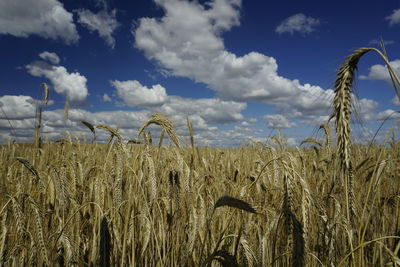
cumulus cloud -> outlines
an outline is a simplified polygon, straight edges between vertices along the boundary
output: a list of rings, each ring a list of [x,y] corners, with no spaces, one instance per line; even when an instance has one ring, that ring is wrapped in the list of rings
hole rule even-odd
[[[65,131],[68,130],[74,135],[84,135],[91,136],[90,132],[81,122],[82,119],[90,122],[95,125],[100,124],[105,124],[116,128],[120,128],[120,133],[128,139],[137,137],[137,131],[142,124],[147,121],[151,113],[148,111],[123,111],[121,110],[101,112],[91,112],[81,109],[74,109],[70,108],[68,120],[64,118],[63,109],[49,110],[45,109],[42,114],[42,135],[50,138],[54,140],[65,136]],[[14,139],[20,142],[25,142],[32,141],[33,137],[34,124],[35,106],[30,103],[33,99],[28,96],[4,96],[0,98],[4,103],[3,109],[5,110],[10,120],[10,124],[4,117],[0,117],[0,143],[8,139]],[[98,130],[96,134],[99,136],[99,140],[105,141],[109,136],[106,131]]]
[[[239,24],[241,2],[232,0],[210,1],[206,7],[195,1],[157,0],[156,3],[163,8],[165,15],[161,18],[141,18],[133,32],[135,39],[135,46],[144,52],[147,58],[156,61],[166,74],[175,76],[186,77],[205,84],[223,98],[240,102],[252,100],[280,106],[285,105],[295,105],[300,109],[305,108],[309,112],[327,112],[329,108],[332,92],[313,85],[302,84],[297,80],[291,80],[278,75],[278,64],[274,58],[256,52],[252,52],[240,57],[226,50],[221,35],[225,31],[229,30],[234,26]],[[312,99],[319,101],[310,101]]]
[[[116,9],[112,10],[109,14],[106,10],[103,10],[98,13],[93,13],[89,10],[85,9],[78,9],[77,12],[79,17],[78,22],[92,32],[96,31],[99,35],[102,38],[107,42],[105,43],[113,49],[115,45],[115,39],[113,36],[114,31],[118,28],[119,24],[116,18]]]
[[[198,119],[208,123],[225,123],[236,122],[244,119],[244,116],[240,113],[247,107],[246,103],[231,101],[226,101],[216,98],[202,98],[198,99],[188,98],[184,98],[177,96],[168,96],[164,87],[158,84],[154,85],[150,88],[144,86],[139,82],[135,80],[131,80],[127,81],[111,81],[111,83],[116,89],[117,96],[121,98],[126,105],[133,107],[142,107],[174,117],[180,117],[184,121],[184,115],[194,116],[198,116]]]
[[[301,85],[297,89],[299,94],[292,99],[284,101],[279,105],[277,107],[278,112],[284,113],[291,118],[308,118],[313,119],[319,114],[326,114],[330,112],[331,108],[331,104],[333,100],[334,96],[334,91],[330,89],[323,90],[318,86],[313,86],[309,84]]]
[[[353,102],[353,107],[356,117],[357,118],[361,119],[363,121],[368,121],[375,118],[376,113],[375,112],[375,111],[379,105],[376,101],[369,99],[364,98],[360,99],[355,98]]]
[[[116,87],[117,95],[122,98],[125,104],[132,107],[137,106],[154,106],[163,104],[167,99],[167,94],[165,88],[159,84],[155,85],[151,88],[144,86],[139,82],[135,80],[121,81],[116,80],[111,82],[112,86]]]
[[[78,109],[70,109],[70,116],[73,116],[67,120],[64,119],[63,110],[57,109],[59,110],[44,111],[42,115],[42,136],[54,139],[65,137],[65,131],[67,130],[77,136],[82,135],[91,136],[90,132],[81,122],[81,120],[87,120],[94,124],[106,124],[116,128],[120,124],[125,127],[120,131],[126,138],[135,137],[137,129],[133,130],[133,125],[139,127],[140,122],[144,122],[147,117],[139,112],[127,112],[123,111],[105,112],[94,112],[94,113]],[[34,118],[29,119],[10,120],[13,126],[13,130],[11,133],[9,124],[6,120],[0,119],[0,141],[4,141],[8,139],[15,139],[19,142],[25,142],[32,141],[33,137]],[[98,140],[103,141],[110,135],[105,131],[98,130],[96,134],[99,136]],[[130,130],[128,127],[128,123],[131,128]]]
[[[294,33],[308,34],[316,30],[316,26],[317,28],[320,24],[320,21],[317,19],[311,17],[307,17],[307,16],[301,13],[299,13],[289,17],[284,20],[276,27],[275,31],[280,34],[285,33],[295,34]]]
[[[47,119],[47,125],[50,125],[54,127],[66,127],[71,125],[81,127],[81,120],[85,120],[90,122],[95,125],[99,124],[103,124],[108,125],[112,127],[123,129],[127,129],[131,128],[137,130],[148,118],[151,112],[147,111],[124,111],[120,110],[108,111],[91,112],[83,109],[70,109],[68,118],[70,123],[66,125],[63,115],[64,110],[58,109],[57,110],[47,111],[43,113],[43,120],[46,121]],[[85,129],[84,127],[81,129]]]
[[[108,94],[104,93],[106,94],[103,94],[102,99],[104,102],[111,102],[112,101],[110,97],[109,98]]]
[[[178,134],[184,139],[188,134],[185,115],[189,115],[193,124],[196,144],[203,145],[214,145],[223,146],[238,145],[258,132],[247,127],[220,130],[219,127],[211,125],[226,122],[234,122],[244,117],[239,113],[245,108],[245,104],[233,105],[232,101],[225,101],[213,99],[187,99],[171,96],[169,102],[160,107],[135,111],[118,110],[110,111],[91,112],[83,109],[70,109],[68,119],[64,119],[64,110],[60,109],[52,110],[45,109],[42,116],[42,134],[54,140],[65,136],[65,130],[69,131],[74,135],[87,135],[90,139],[91,133],[80,121],[85,120],[95,125],[100,124],[105,124],[118,129],[125,139],[137,138],[137,131],[149,118],[152,113],[164,111],[175,124]],[[0,103],[11,121],[12,128],[6,118],[0,118],[0,142],[9,139],[15,139],[19,142],[25,142],[32,141],[33,135],[35,108],[35,100],[28,96],[4,96],[0,98]],[[105,141],[109,135],[106,131],[97,130],[98,141]],[[159,127],[151,128],[156,139],[159,133]]]
[[[400,22],[400,9],[396,9],[394,10],[393,10],[392,14],[384,18],[389,22],[390,27],[391,26],[397,24],[399,24]]]
[[[376,114],[376,119],[379,120],[385,120],[389,118],[392,119],[400,119],[400,112],[390,109],[386,109],[388,110],[385,110]]]
[[[376,110],[379,105],[379,103],[371,99],[364,98],[360,99],[355,95],[353,93],[352,98],[352,123],[362,123],[370,121],[375,119],[376,115]],[[291,113],[290,110],[285,110],[284,113],[286,118],[291,119],[300,119],[299,121],[303,124],[311,125],[314,127],[319,127],[321,124],[328,123],[328,121],[333,122],[335,118],[330,118],[330,115],[313,115],[313,113],[308,113],[307,110],[302,110],[304,111],[300,113],[298,109],[294,109]]]
[[[315,127],[318,127],[322,125],[330,122],[330,123],[334,122],[335,118],[332,118],[329,122],[330,116],[326,115],[322,115],[320,116],[315,116],[304,119],[301,119],[300,122],[301,123]]]
[[[69,73],[65,67],[61,66],[54,66],[47,63],[43,61],[37,61],[25,66],[29,74],[38,77],[44,77],[50,80],[56,92],[64,96],[66,100],[71,102],[80,103],[84,101],[88,95],[87,82],[86,77],[77,72]]]
[[[391,81],[390,75],[386,65],[376,64],[369,68],[369,72],[368,75],[360,75],[360,79],[369,80],[381,80],[389,82]],[[400,75],[400,59],[396,59],[396,60],[390,62],[391,65],[395,72],[399,75]]]
[[[2,0],[0,3],[0,34],[9,34],[18,37],[27,37],[30,35],[36,35],[50,39],[59,39],[63,40],[68,44],[77,42],[79,38],[73,19],[72,13],[68,12],[58,0]]]
[[[222,131],[218,130],[211,130],[203,132],[199,135],[195,135],[195,140],[196,144],[208,146],[226,147],[239,146],[243,144],[249,143],[253,140],[258,139],[258,137],[252,134],[247,133],[234,128],[235,129],[231,129]]]
[[[20,95],[19,96],[13,95],[5,95],[0,97],[0,105],[3,110],[9,119],[15,119],[34,118],[36,109],[35,101],[32,97],[28,96]]]
[[[266,115],[265,114],[264,119],[266,119],[268,123],[267,126],[271,128],[291,128],[296,126],[296,124],[292,122],[291,122],[284,116],[280,114],[274,114],[272,115]]]
[[[185,115],[193,116],[197,116],[208,123],[213,123],[215,124],[235,122],[243,120],[244,116],[240,113],[247,107],[247,104],[242,102],[228,101],[222,100],[218,98],[201,98],[197,99],[191,98],[185,98],[177,96],[168,96],[164,87],[158,84],[154,85],[150,88],[143,85],[138,81],[134,80],[129,80],[127,81],[111,81],[111,83],[116,89],[116,95],[121,98],[126,105],[133,107],[142,107],[174,117],[181,116],[183,122]],[[254,122],[253,118],[250,122]]]
[[[158,108],[157,111],[171,116],[175,116],[177,114],[193,116],[199,116],[203,120],[208,123],[213,124],[219,124],[235,122],[242,121],[244,117],[241,112],[247,107],[246,103],[243,103],[231,101],[225,101],[215,98],[202,98],[198,99],[184,98],[176,96],[170,96],[167,102]]]
[[[60,60],[60,59],[56,53],[48,52],[49,51],[45,51],[39,54],[39,56],[40,58],[49,62],[53,64],[59,64]]]

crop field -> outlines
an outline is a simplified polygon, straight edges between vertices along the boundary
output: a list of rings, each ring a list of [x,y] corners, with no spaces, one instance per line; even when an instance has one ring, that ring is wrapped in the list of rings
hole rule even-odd
[[[82,122],[94,135],[86,141],[73,136],[56,142],[41,141],[38,132],[32,144],[9,144],[0,146],[0,262],[2,266],[329,266],[400,266],[400,142],[389,135],[383,144],[355,144],[351,142],[350,125],[351,88],[353,73],[361,56],[371,50],[359,49],[346,59],[337,76],[334,104],[334,130],[327,123],[320,126],[326,137],[321,140],[306,138],[300,147],[289,147],[282,135],[273,136],[270,143],[255,142],[238,148],[197,147],[189,117],[187,121],[190,143],[186,146],[182,145],[170,120],[161,114],[154,114],[139,131],[144,140],[124,142],[117,130],[105,125],[93,125],[86,121]],[[152,123],[162,128],[159,144],[153,144],[147,130]],[[95,142],[96,131],[107,131],[111,136],[107,145]],[[171,140],[169,147],[162,142],[167,139]]]
[[[192,266],[221,261],[224,266],[300,266],[306,263],[310,266],[362,266],[382,266],[399,262],[400,198],[400,145],[397,141],[390,147],[352,146],[354,202],[350,215],[346,213],[346,190],[339,171],[337,156],[326,141],[312,149],[289,149],[277,139],[277,147],[267,147],[261,144],[233,149],[160,147],[156,146],[113,144],[109,145],[68,143],[62,144],[44,143],[40,150],[30,145],[9,145],[1,147],[1,202],[1,261],[8,266],[41,265],[65,265],[90,266],[109,263],[114,266]]]

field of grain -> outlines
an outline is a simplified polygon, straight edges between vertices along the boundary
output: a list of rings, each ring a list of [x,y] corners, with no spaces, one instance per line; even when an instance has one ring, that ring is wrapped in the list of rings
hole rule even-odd
[[[352,146],[354,202],[351,213],[347,216],[345,187],[339,170],[337,156],[326,140],[310,149],[289,149],[276,138],[276,147],[257,144],[235,149],[162,147],[141,145],[126,145],[117,142],[109,145],[69,143],[62,144],[44,143],[40,149],[29,145],[8,145],[0,147],[1,193],[1,231],[0,242],[1,262],[6,266],[59,265],[93,266],[100,264],[118,266],[195,266],[219,261],[225,266],[301,266],[305,264],[312,266],[380,266],[399,263],[400,199],[400,143],[392,142],[391,147],[375,146]],[[242,202],[222,196],[229,196],[247,202]]]
[[[0,262],[2,266],[258,266],[400,266],[400,142],[389,138],[382,144],[352,145],[349,125],[352,79],[359,58],[370,50],[360,49],[350,56],[341,67],[337,78],[334,104],[335,136],[327,123],[321,126],[325,134],[325,140],[305,139],[297,149],[287,145],[281,135],[272,138],[270,143],[254,143],[237,148],[223,149],[196,146],[191,125],[188,117],[189,146],[182,146],[169,119],[156,113],[139,131],[144,137],[141,143],[132,140],[126,144],[116,129],[103,125],[96,126],[83,122],[93,134],[92,143],[71,136],[66,140],[40,142],[38,130],[33,144],[11,144],[0,146]],[[149,124],[156,124],[163,129],[159,144],[152,144],[146,130]],[[108,145],[95,142],[95,131],[106,130],[111,135]],[[163,139],[169,138],[171,146],[162,145]]]

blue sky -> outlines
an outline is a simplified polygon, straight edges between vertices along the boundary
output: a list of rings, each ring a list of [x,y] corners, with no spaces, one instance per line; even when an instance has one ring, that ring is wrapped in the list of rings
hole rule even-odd
[[[400,38],[400,1],[385,1],[384,5],[375,1],[281,1],[220,0],[206,1],[162,0],[113,1],[101,0],[75,1],[43,0],[2,0],[0,4],[0,139],[2,143],[10,139],[24,142],[32,140],[36,105],[43,95],[42,83],[50,85],[50,104],[43,108],[43,134],[53,139],[66,137],[66,130],[77,136],[91,135],[80,120],[117,127],[126,139],[136,138],[138,128],[154,113],[163,113],[172,119],[184,143],[187,135],[185,116],[189,115],[193,122],[196,140],[199,145],[232,146],[252,140],[265,140],[279,128],[287,136],[289,144],[295,145],[308,136],[322,138],[322,133],[318,129],[320,124],[326,122],[331,112],[332,91],[336,72],[344,58],[356,48],[369,46],[379,47],[378,40],[382,37],[386,42],[386,48],[393,67],[400,73]],[[356,85],[357,99],[355,106],[358,117],[353,126],[355,141],[369,141],[384,118],[400,108],[382,61],[376,54],[370,53],[361,59]],[[67,100],[70,105],[69,119],[64,118],[64,105]],[[391,120],[385,126],[380,139],[395,122]],[[99,132],[101,139],[107,135]]]

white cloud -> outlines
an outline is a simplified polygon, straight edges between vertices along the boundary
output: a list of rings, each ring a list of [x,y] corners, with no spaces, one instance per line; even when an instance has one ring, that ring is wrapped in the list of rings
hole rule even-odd
[[[102,97],[102,100],[105,102],[111,102],[112,101],[110,97],[109,98],[108,94],[105,93]]]
[[[65,130],[69,131],[74,135],[84,134],[91,137],[90,132],[82,125],[81,120],[85,120],[95,125],[104,124],[120,129],[120,133],[127,139],[137,137],[137,131],[150,117],[152,113],[160,112],[167,115],[175,124],[178,134],[184,138],[188,136],[188,131],[186,121],[186,116],[190,116],[194,129],[196,144],[205,144],[208,140],[209,144],[221,146],[237,145],[242,141],[248,140],[249,137],[260,132],[248,127],[241,127],[228,130],[219,129],[223,123],[231,123],[240,122],[245,119],[241,113],[246,107],[246,103],[239,103],[217,99],[194,99],[169,96],[167,102],[160,106],[154,107],[148,107],[144,110],[134,111],[119,110],[109,111],[92,112],[82,109],[70,109],[68,119],[64,119],[64,109],[50,110],[46,107],[43,112],[42,127],[43,135],[53,138],[65,137]],[[0,103],[11,121],[13,130],[5,118],[0,118],[0,142],[12,137],[18,141],[31,141],[33,136],[35,109],[35,100],[28,96],[0,96]],[[106,140],[108,136],[106,132],[98,130],[99,140]],[[156,139],[159,133],[159,127],[153,127],[152,130]],[[248,120],[254,122],[253,118]]]
[[[325,112],[329,110],[332,91],[323,89],[317,86],[302,84],[297,80],[291,80],[278,75],[278,64],[274,58],[256,52],[252,52],[240,57],[225,50],[221,34],[232,27],[239,24],[240,12],[239,14],[240,1],[227,0],[213,1],[206,7],[194,1],[161,0],[155,2],[163,8],[165,14],[161,19],[151,18],[142,18],[138,21],[138,25],[133,33],[135,37],[135,46],[143,51],[147,58],[156,61],[166,74],[177,76],[187,77],[197,82],[205,83],[208,87],[215,91],[223,98],[241,102],[250,100],[262,102],[279,106],[285,105],[298,107],[308,113],[317,112]]]
[[[73,21],[73,15],[64,9],[63,4],[56,0],[2,0],[0,3],[0,34],[8,34],[19,37],[27,37],[30,35],[37,35],[45,38],[54,39],[62,39],[68,44],[75,43],[80,39]]]
[[[230,0],[226,1],[211,1],[205,4],[210,8],[206,10],[205,14],[211,21],[212,26],[215,31],[229,30],[233,26],[239,25],[240,23],[239,19],[240,13],[241,0]]]
[[[266,127],[261,128],[253,127],[256,125],[251,125],[245,126],[240,123],[241,124],[236,124],[233,129],[234,130],[247,136],[248,139],[250,139],[254,137],[265,136],[264,132],[265,128]]]
[[[132,107],[137,106],[152,106],[164,104],[167,99],[166,91],[164,87],[158,84],[153,86],[152,88],[148,88],[144,86],[139,82],[135,80],[121,81],[111,81],[111,84],[115,87],[117,91],[117,95],[124,100],[127,105]]]
[[[144,86],[135,80],[132,81],[111,81],[111,83],[116,89],[116,93],[123,101],[127,105],[133,107],[144,107],[148,109],[174,117],[180,117],[184,122],[184,115],[197,116],[203,121],[207,121],[207,123],[224,123],[235,122],[245,119],[241,113],[247,107],[246,103],[231,101],[226,101],[216,98],[202,98],[198,99],[188,98],[184,98],[177,96],[168,96],[164,87],[158,84],[154,85],[150,88]]]
[[[45,51],[39,54],[39,56],[40,58],[49,62],[53,64],[59,64],[60,60],[60,59],[56,53],[48,52],[49,51]]]
[[[319,86],[313,86],[309,84],[299,85],[297,88],[298,95],[293,97],[293,99],[288,99],[277,106],[277,110],[283,113],[287,114],[288,117],[293,118],[313,118],[319,114],[327,114],[331,109],[332,102],[334,97],[334,91],[330,89],[326,90],[321,89]]]
[[[78,9],[77,12],[79,17],[78,22],[85,27],[91,31],[91,32],[96,31],[98,32],[99,36],[105,40],[108,46],[114,49],[115,43],[115,39],[113,36],[113,32],[118,28],[119,24],[116,18],[116,9],[112,10],[109,14],[105,9],[96,14],[92,13],[90,10],[84,9]]]
[[[358,99],[356,95],[352,94],[352,106],[351,110],[353,123],[361,123],[370,121],[375,119],[376,111],[379,105],[379,103],[371,99],[361,98],[363,99]],[[300,119],[300,122],[308,125],[312,125],[314,127],[318,127],[324,123],[328,123],[329,119],[332,124],[335,118],[330,118],[330,115],[314,115],[311,113],[307,113],[307,110],[303,110],[303,112],[298,111],[298,109],[294,109],[292,113],[290,113],[290,110],[285,110],[284,114],[287,118],[294,119],[292,118]]]
[[[245,144],[251,143],[250,142],[258,137],[247,133],[234,128],[235,129],[223,130],[225,131],[217,130],[211,130],[203,132],[199,135],[195,135],[195,140],[196,144],[210,146],[225,147],[240,146],[244,143]]]
[[[34,118],[26,119],[12,120],[8,121],[5,119],[1,118],[0,121],[0,133],[1,131],[6,129],[10,131],[11,130],[14,132],[10,132],[16,135],[16,137],[22,137],[26,135],[27,136],[33,136],[34,129],[35,125],[35,120]],[[12,125],[12,129],[10,125],[10,123]]]
[[[397,24],[399,24],[400,22],[400,9],[395,9],[392,14],[384,18],[389,21],[389,25],[391,26]]]
[[[208,123],[215,124],[220,124],[240,121],[244,119],[243,115],[240,113],[247,107],[246,103],[243,103],[231,101],[224,101],[219,99],[213,98],[202,98],[198,99],[184,98],[176,96],[170,96],[167,102],[158,108],[157,107],[157,111],[172,116],[179,114],[181,115],[198,116],[203,120]]]
[[[61,108],[56,110],[46,110],[43,112],[42,127],[42,135],[52,138],[54,140],[62,137],[66,137],[65,131],[69,130],[74,136],[87,135],[90,141],[91,135],[90,131],[81,123],[81,120],[85,120],[95,125],[100,124],[105,124],[118,129],[125,141],[132,138],[137,138],[138,129],[148,120],[154,111],[143,110],[141,111],[124,111],[120,110],[103,112],[91,112],[80,109],[70,109],[68,119],[64,120],[64,112]],[[201,145],[207,144],[221,146],[239,145],[241,141],[245,141],[254,131],[243,129],[240,132],[234,129],[221,131],[218,127],[208,125],[207,122],[200,116],[195,114],[190,117],[193,124],[196,144]],[[15,118],[10,120],[14,128],[11,128],[8,121],[2,118],[0,120],[0,143],[10,139],[14,139],[20,142],[29,142],[33,140],[34,119],[31,115],[29,118],[22,118]],[[176,114],[168,117],[174,122],[178,134],[183,142],[188,135],[188,131],[184,114],[173,113]],[[99,141],[105,141],[109,135],[106,131],[96,130],[96,134]],[[153,139],[157,140],[159,133],[159,127],[150,127],[153,134]],[[28,114],[27,110],[22,116]]]
[[[400,119],[400,115],[399,111],[397,111],[390,109],[386,109],[388,110],[385,110],[376,114],[376,119],[379,120],[386,120],[387,118],[394,119]]]
[[[363,75],[360,75],[360,79],[369,80],[383,80],[389,82],[391,81],[390,75],[386,65],[376,64],[369,68],[369,72],[367,76]],[[390,62],[391,65],[395,72],[399,75],[400,75],[400,59],[396,59],[396,60]]]
[[[318,127],[323,124],[330,123],[328,122],[333,123],[335,120],[335,118],[332,118],[329,122],[330,116],[326,115],[321,115],[323,116],[316,116],[313,118],[306,120],[302,121],[305,123],[314,127]]]
[[[184,122],[184,115],[197,116],[208,123],[224,123],[235,122],[245,119],[241,113],[247,106],[246,103],[231,101],[226,101],[216,98],[202,98],[198,99],[188,98],[184,98],[177,96],[168,96],[164,87],[158,84],[154,85],[150,88],[144,86],[139,82],[135,80],[131,80],[127,81],[111,81],[111,83],[116,89],[117,96],[121,98],[126,105],[133,107],[144,107],[148,109],[174,117],[180,116]]]
[[[293,34],[297,32],[303,34],[308,34],[316,30],[316,26],[317,28],[320,24],[320,20],[310,17],[308,17],[301,13],[299,13],[289,17],[284,20],[276,27],[275,31],[280,34],[284,33],[288,33]]]
[[[53,66],[46,63],[42,61],[36,61],[26,66],[27,71],[32,75],[38,77],[44,77],[50,80],[53,86],[55,91],[59,94],[63,95],[67,100],[71,102],[80,103],[84,101],[88,95],[87,82],[86,77],[77,72],[69,73],[64,66]]]
[[[17,119],[30,118],[34,118],[36,109],[35,101],[32,97],[28,96],[20,95],[19,96],[13,95],[5,95],[0,97],[0,105],[6,114],[9,119]],[[4,113],[0,117],[4,118]]]
[[[137,133],[137,129],[149,116],[140,112],[117,111],[109,112],[94,112],[94,113],[83,110],[75,109],[70,109],[70,116],[72,117],[67,120],[64,119],[63,110],[59,109],[60,110],[43,111],[42,128],[42,136],[49,137],[54,140],[66,136],[65,132],[68,131],[75,135],[85,135],[91,137],[91,133],[81,122],[81,120],[86,120],[94,124],[106,124],[115,127],[121,127],[120,133],[127,138],[136,138]],[[30,119],[26,119],[12,120],[13,131],[10,131],[11,129],[7,121],[0,118],[0,141],[3,141],[7,139],[15,139],[19,142],[33,141],[34,118]],[[98,130],[96,131],[99,141],[105,141],[109,135],[106,131]],[[135,130],[131,129],[136,126]]]
[[[376,101],[369,99],[365,99],[365,98],[357,100],[354,96],[353,98],[354,99],[353,104],[353,108],[355,112],[356,117],[357,119],[357,116],[364,121],[368,121],[375,118],[376,115],[375,111],[379,105]]]
[[[291,128],[296,126],[296,124],[292,122],[291,122],[284,116],[280,114],[275,114],[271,115],[265,115],[263,118],[267,120],[268,122],[267,126],[271,128]]]
[[[121,111],[123,110],[107,111],[91,112],[81,109],[70,109],[69,114],[69,121],[72,122],[72,126],[77,125],[75,126],[81,127],[81,120],[85,120],[95,125],[100,124],[105,124],[113,127],[122,129],[135,128],[137,129],[149,118],[150,112],[146,111]],[[59,126],[65,126],[64,119],[64,115],[63,110],[59,109],[59,110],[48,111],[44,112],[44,121],[48,120],[51,125],[56,127]]]

